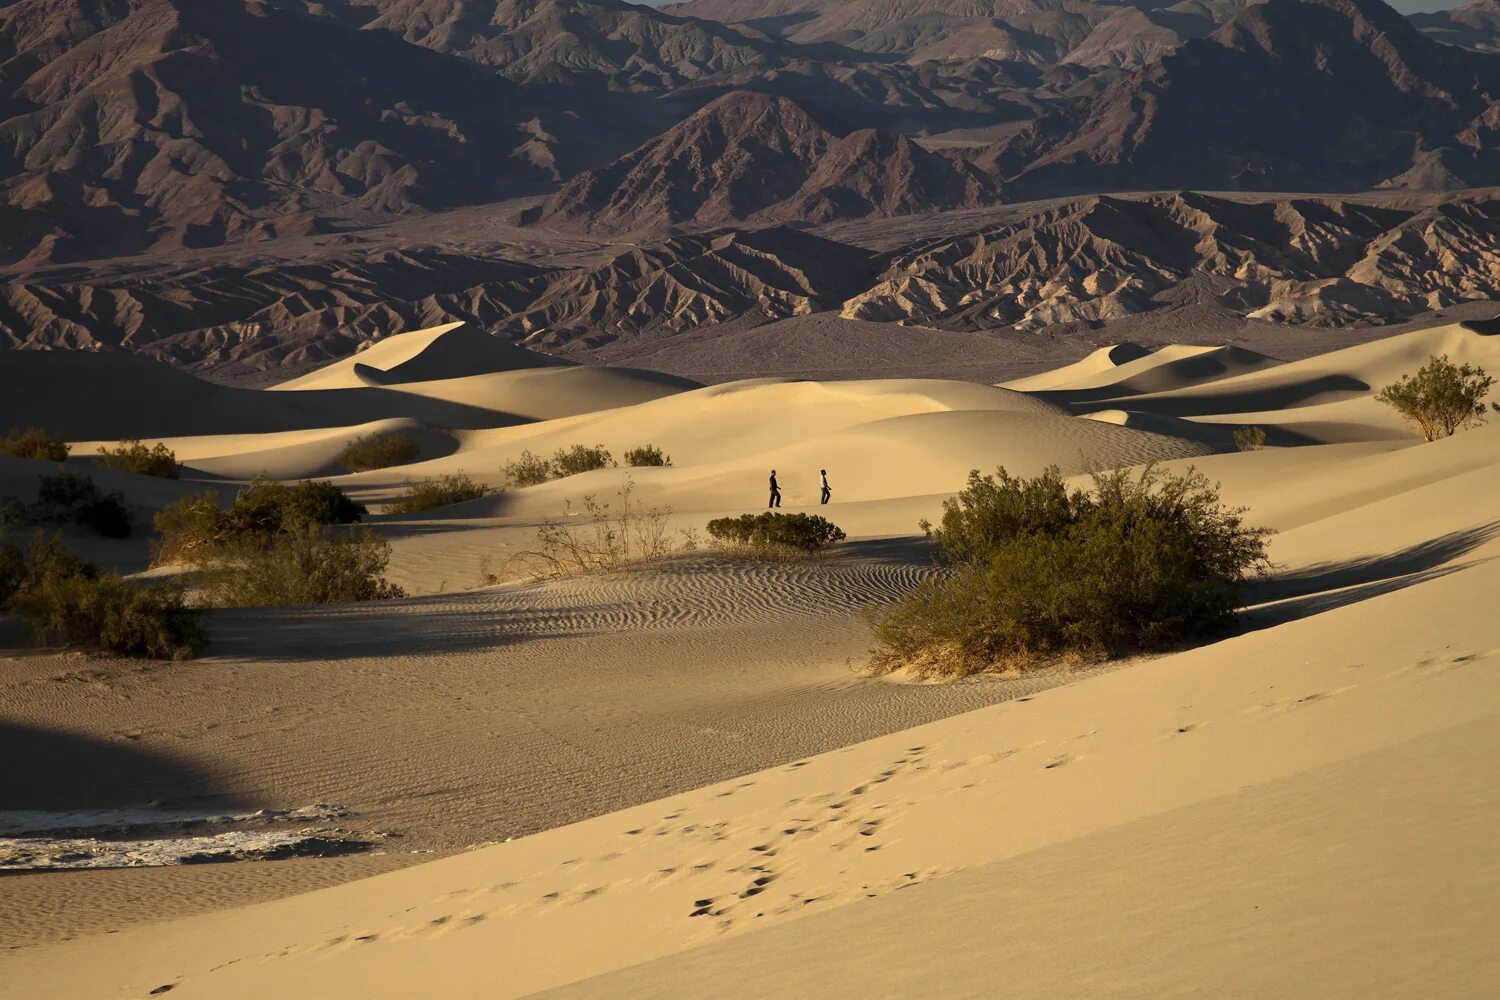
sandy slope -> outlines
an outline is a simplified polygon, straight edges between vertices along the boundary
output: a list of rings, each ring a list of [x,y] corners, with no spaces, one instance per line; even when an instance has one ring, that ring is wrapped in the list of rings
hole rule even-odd
[[[1180,991],[1275,996],[1301,983],[1311,995],[1485,995],[1496,972],[1485,943],[1500,927],[1500,868],[1483,848],[1497,814],[1500,631],[1488,609],[1500,580],[1493,494],[1500,485],[1500,427],[1374,458],[1431,460],[1436,479],[1340,503],[1340,511],[1277,537],[1275,555],[1312,594],[1273,596],[1242,635],[1008,703],[496,847],[274,904],[72,945],[19,952],[5,964],[10,990],[59,986],[80,995],[135,995],[171,982],[180,996],[403,996],[422,990],[447,996],[517,996],[574,982],[574,996],[688,995],[709,988],[735,995],[899,994],[936,980],[943,995],[985,995],[1001,981],[1021,997],[1082,988],[1122,997]],[[1412,548],[1458,536],[1468,539],[1426,559]]]
[[[855,540],[823,564],[738,564],[691,553],[641,574],[460,590],[534,540],[535,527],[587,493],[610,497],[624,473],[607,469],[424,514],[374,519],[395,546],[391,575],[421,596],[379,605],[216,612],[211,657],[179,666],[18,653],[0,673],[0,746],[51,766],[24,770],[5,801],[36,809],[135,805],[152,798],[250,808],[345,802],[356,833],[382,837],[384,854],[297,869],[298,862],[10,877],[0,931],[0,996],[139,996],[170,984],[172,996],[589,996],[991,995],[1487,996],[1500,974],[1487,943],[1500,928],[1500,868],[1486,848],[1499,813],[1500,628],[1490,608],[1500,585],[1500,423],[1419,445],[1368,396],[1436,351],[1500,370],[1500,338],[1450,325],[1284,365],[1225,350],[1107,351],[1018,389],[932,380],[829,383],[757,380],[609,403],[608,379],[641,386],[636,374],[578,367],[464,375],[398,386],[433,405],[501,406],[472,385],[535,386],[536,418],[509,426],[430,422],[418,416],[173,441],[192,468],[238,478],[258,462],[282,475],[314,475],[351,433],[398,426],[424,436],[422,462],[338,480],[373,502],[412,477],[462,469],[496,482],[503,461],[577,443],[664,446],[674,467],[634,470],[638,503],[672,505],[675,527],[760,506],[767,469],[779,468],[789,509],[815,502],[815,469],[829,467],[837,501],[826,510]],[[913,530],[973,468],[1084,468],[1155,461],[1202,467],[1255,521],[1275,528],[1275,577],[1256,586],[1239,635],[1107,672],[931,687],[861,679],[851,672],[869,645],[862,605],[894,596],[931,569]],[[1262,421],[1285,443],[1334,442],[1229,453],[1230,427]],[[290,898],[278,898],[407,863],[409,849],[446,852],[486,842],[492,846]],[[137,502],[202,484],[123,480]],[[389,388],[259,394],[330,400]]]

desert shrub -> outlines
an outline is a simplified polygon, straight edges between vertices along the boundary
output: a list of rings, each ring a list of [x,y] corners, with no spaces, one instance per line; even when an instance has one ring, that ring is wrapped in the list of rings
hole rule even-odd
[[[403,597],[405,591],[382,578],[390,557],[390,544],[368,527],[348,534],[333,534],[325,526],[304,523],[270,536],[243,536],[230,544],[218,546],[215,558],[205,566],[200,576],[206,602],[214,606],[239,607],[339,603]]]
[[[23,430],[11,429],[0,441],[0,454],[11,457],[61,462],[67,458],[70,452],[70,447],[62,438],[52,434],[41,428],[34,427]]]
[[[307,481],[289,485],[257,478],[240,491],[228,510],[220,510],[218,494],[212,491],[183,497],[158,513],[154,520],[159,537],[155,544],[155,560],[160,564],[183,561],[201,562],[216,556],[222,547],[232,546],[248,538],[264,543],[268,537],[308,526],[356,523],[367,510],[329,482]]]
[[[416,442],[398,432],[384,432],[362,436],[348,443],[339,456],[339,462],[352,472],[359,472],[373,470],[411,463],[419,457],[420,449]]]
[[[160,441],[153,447],[148,447],[138,440],[128,440],[122,442],[113,450],[101,446],[95,458],[96,463],[107,468],[170,479],[179,479],[179,467],[174,452]]]
[[[507,463],[503,470],[509,482],[519,487],[526,487],[541,484],[555,477],[552,462],[535,455],[529,450],[525,450],[517,460]]]
[[[747,546],[754,548],[779,548],[808,553],[815,552],[844,539],[846,535],[843,530],[820,516],[797,513],[791,514],[765,512],[714,519],[706,525],[707,534],[718,543]]]
[[[624,453],[625,465],[632,467],[666,467],[671,466],[671,459],[658,446],[648,444],[628,450]]]
[[[1014,478],[1002,467],[995,476],[981,476],[977,470],[971,471],[966,488],[943,503],[943,515],[937,528],[924,520],[919,527],[939,542],[943,556],[950,564],[986,560],[1000,542],[1018,535],[1055,532],[1070,521],[1073,514],[1068,490],[1057,468],[1052,468],[1032,479]]]
[[[1385,386],[1374,398],[1394,408],[1403,418],[1418,428],[1428,442],[1451,436],[1461,429],[1484,422],[1485,406],[1484,399],[1496,380],[1482,368],[1469,365],[1454,365],[1444,356],[1433,356],[1417,373],[1404,375],[1395,383]]]
[[[413,513],[442,507],[482,497],[495,492],[493,488],[475,481],[464,473],[460,472],[442,476],[438,478],[409,482],[405,492],[386,508],[388,513]]]
[[[24,550],[10,538],[0,535],[0,609],[4,608],[25,582],[26,576],[26,556]]]
[[[955,572],[927,583],[876,617],[877,648],[870,665],[877,674],[904,667],[919,674],[959,676],[1000,668],[1021,668],[1052,658],[1099,658],[1128,649],[1148,649],[1214,634],[1233,620],[1245,579],[1266,569],[1266,530],[1244,526],[1241,510],[1223,506],[1216,487],[1195,470],[1176,476],[1150,467],[1134,478],[1125,470],[1094,475],[1091,488],[1067,491],[1056,469],[1032,480],[971,475],[969,488],[945,504],[944,527],[936,533]]]
[[[29,583],[11,602],[13,609],[24,619],[37,641],[80,646],[98,646],[126,655],[154,658],[184,659],[193,656],[207,644],[207,637],[199,621],[200,613],[187,606],[182,586],[170,583],[133,584],[113,572],[94,576],[79,574],[43,580],[34,586]]]
[[[80,559],[67,549],[59,534],[37,530],[28,550],[7,537],[0,536],[0,608],[6,607],[13,597],[28,587],[35,588],[47,582],[74,576],[92,577],[96,575],[94,568]]]
[[[611,453],[602,445],[591,446],[575,445],[567,449],[559,449],[555,452],[552,462],[555,478],[560,478],[611,467],[616,465]]]
[[[236,532],[277,532],[307,525],[331,525],[357,522],[367,511],[364,506],[348,497],[341,489],[326,481],[303,481],[290,485],[257,478],[240,491],[229,511]]]
[[[219,495],[212,490],[202,493],[185,496],[168,505],[155,515],[153,524],[159,537],[153,542],[154,560],[158,564],[195,561],[209,552],[215,544],[223,540],[228,534],[228,521],[226,513],[219,507]]]
[[[29,551],[23,554],[17,544],[0,538],[0,599],[26,623],[36,641],[81,646],[99,646],[125,655],[179,659],[196,655],[208,642],[197,611],[188,607],[182,585],[160,582],[137,585],[113,573],[100,574],[70,552],[57,534],[37,533]]]
[[[563,520],[544,522],[538,529],[538,548],[516,554],[515,561],[525,574],[540,578],[611,571],[635,564],[650,563],[696,547],[696,536],[686,531],[680,544],[669,529],[672,508],[642,508],[633,500],[634,482],[627,475],[613,502],[602,502],[593,494],[585,496],[577,509],[567,500]],[[497,582],[498,577],[486,575],[485,583]]]
[[[103,492],[89,476],[63,472],[39,477],[38,498],[34,503],[25,503],[13,497],[0,502],[0,521],[20,524],[43,525],[74,525],[94,531],[106,537],[123,538],[131,535],[132,519],[121,492]]]
[[[1233,433],[1233,439],[1238,449],[1243,452],[1261,450],[1264,446],[1266,439],[1266,434],[1263,428],[1256,426],[1244,426],[1236,429]]]

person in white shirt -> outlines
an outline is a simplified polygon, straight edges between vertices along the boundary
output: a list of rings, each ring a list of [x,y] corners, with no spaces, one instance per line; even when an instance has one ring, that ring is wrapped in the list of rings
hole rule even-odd
[[[825,505],[829,503],[831,495],[831,490],[828,482],[826,469],[820,471],[822,477],[821,496],[821,503]]]

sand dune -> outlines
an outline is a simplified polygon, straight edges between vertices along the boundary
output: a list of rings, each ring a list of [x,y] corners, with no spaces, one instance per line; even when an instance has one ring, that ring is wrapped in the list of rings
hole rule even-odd
[[[1116,372],[1123,366],[1153,354],[1149,349],[1133,343],[1123,343],[1102,347],[1074,363],[1030,376],[1003,383],[1003,387],[1021,391],[1033,391],[1072,387],[1081,382],[1092,380]]]
[[[0,369],[0,427],[43,426],[69,439],[87,441],[174,437],[189,429],[198,435],[253,434],[346,427],[386,419],[405,418],[443,429],[495,427],[641,402],[697,386],[688,380],[649,371],[581,366],[535,367],[384,386],[307,387],[295,392],[238,389],[202,381],[160,364],[129,355],[23,351],[9,353]]]
[[[297,870],[298,861],[8,877],[0,956],[0,996],[180,996],[461,997],[1002,995],[1485,996],[1500,971],[1487,944],[1500,929],[1500,872],[1489,846],[1500,811],[1500,627],[1490,609],[1500,585],[1500,422],[1424,445],[1370,397],[1435,352],[1500,370],[1500,337],[1449,325],[1282,365],[1236,350],[1106,351],[1010,387],[920,379],[830,383],[765,379],[694,389],[630,371],[576,367],[486,372],[384,386],[249,394],[323,405],[355,397],[510,413],[525,422],[463,426],[415,414],[170,439],[192,473],[179,484],[100,472],[146,502],[263,466],[279,476],[326,475],[343,441],[376,428],[416,434],[426,450],[415,464],[337,479],[374,503],[412,477],[461,470],[496,483],[506,460],[576,444],[661,445],[673,466],[630,470],[640,505],[671,505],[673,530],[761,506],[768,468],[780,470],[787,508],[827,513],[852,539],[821,563],[743,563],[692,551],[636,573],[474,587],[535,542],[536,525],[587,494],[612,499],[628,470],[600,470],[417,515],[372,519],[394,546],[390,575],[418,596],[380,604],[216,611],[209,658],[165,667],[15,651],[0,678],[0,749],[49,766],[22,770],[5,808],[80,810],[163,808],[238,816],[338,802],[341,827],[378,844],[379,853]],[[1065,469],[1152,462],[1201,469],[1273,537],[1274,575],[1254,586],[1237,632],[1214,643],[1096,670],[925,686],[857,677],[871,637],[863,612],[935,571],[915,527],[976,468]],[[1226,439],[1243,422],[1267,425],[1274,446],[1241,454]],[[46,465],[0,460],[0,487]],[[816,505],[816,469],[829,468],[835,503]]]
[[[1500,630],[1486,609],[1500,578],[1492,496],[1500,484],[1500,453],[1493,428],[1440,443],[1375,454],[1341,451],[1347,462],[1430,463],[1452,474],[1381,487],[1385,496],[1325,496],[1331,511],[1275,540],[1275,557],[1296,570],[1352,566],[1358,585],[1337,577],[1312,594],[1277,598],[1252,614],[1247,633],[1048,691],[516,841],[277,903],[15,954],[4,961],[9,989],[142,993],[171,983],[182,996],[249,997],[270,991],[352,997],[403,996],[418,988],[448,996],[647,996],[715,991],[742,996],[910,992],[938,982],[941,994],[1051,996],[1084,985],[1107,996],[1170,992],[1405,996],[1434,984],[1446,995],[1481,996],[1494,971],[1483,943],[1500,928],[1500,872],[1485,849],[1500,803],[1494,790]],[[1468,532],[1472,542],[1423,565],[1408,555],[1413,543]],[[1296,449],[1255,454],[1263,478]],[[890,956],[872,964],[870,946],[884,941]]]
[[[386,337],[357,354],[271,388],[278,390],[333,389],[396,385],[407,382],[423,382],[496,372],[545,367],[567,366],[569,362],[514,345],[461,322],[455,322],[427,329]]]

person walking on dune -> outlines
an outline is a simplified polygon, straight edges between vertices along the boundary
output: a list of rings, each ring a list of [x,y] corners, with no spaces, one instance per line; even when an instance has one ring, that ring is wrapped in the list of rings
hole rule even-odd
[[[821,490],[821,504],[825,505],[829,503],[831,495],[831,490],[828,482],[826,469],[820,471],[822,479]]]
[[[776,474],[776,470],[772,469],[769,480],[770,494],[768,504],[768,508],[781,506],[781,494],[778,484]]]

